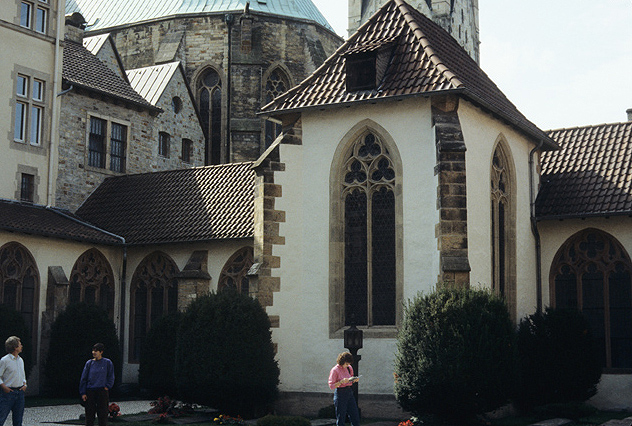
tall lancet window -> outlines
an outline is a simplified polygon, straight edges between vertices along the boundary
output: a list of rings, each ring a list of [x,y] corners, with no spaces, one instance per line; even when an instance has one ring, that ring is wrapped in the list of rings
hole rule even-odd
[[[287,91],[290,87],[289,79],[286,74],[282,69],[277,67],[271,72],[266,81],[265,85],[264,96],[265,96],[264,105],[270,103],[275,98]],[[265,125],[265,144],[266,148],[270,146],[282,131],[282,126],[278,123],[270,120],[266,120]]]
[[[371,326],[378,325],[396,325],[396,244],[395,221],[395,186],[396,176],[394,166],[388,151],[380,139],[374,133],[368,133],[357,139],[344,165],[342,180],[342,194],[344,218],[344,318],[346,326],[351,324]]]
[[[515,277],[515,237],[513,188],[513,174],[507,151],[500,142],[494,151],[491,168],[491,249],[492,271],[492,288],[494,292],[504,298],[514,319],[515,319],[516,303],[515,298],[516,294]]]
[[[211,68],[202,73],[198,83],[198,92],[199,108],[204,132],[210,146],[207,149],[209,157],[208,160],[212,164],[218,164],[221,162],[222,120],[222,94],[221,79],[219,73],[215,70]]]

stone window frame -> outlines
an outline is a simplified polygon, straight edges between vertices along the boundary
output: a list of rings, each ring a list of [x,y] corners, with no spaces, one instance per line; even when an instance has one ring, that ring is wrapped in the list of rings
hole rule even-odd
[[[490,165],[490,222],[491,283],[492,291],[497,295],[503,297],[507,305],[512,321],[517,322],[517,273],[516,256],[517,250],[516,241],[517,203],[516,169],[509,145],[504,135],[499,135],[494,144],[491,152]],[[506,211],[503,229],[504,241],[500,239],[500,230],[499,216],[501,203]],[[497,186],[501,175],[506,177],[506,190],[502,191]],[[502,163],[500,168],[493,163],[497,152]],[[504,285],[504,289],[499,288],[501,281]],[[502,245],[503,250],[496,249]]]
[[[107,311],[110,319],[114,319],[115,285],[115,277],[110,263],[104,254],[99,250],[94,247],[83,252],[77,259],[73,265],[69,279],[69,290],[68,299],[69,303],[78,303],[85,302],[86,289],[95,288],[95,304]],[[79,297],[75,299],[73,293],[78,285]],[[106,302],[108,303],[103,303],[104,287],[109,287],[105,290],[107,295]]]
[[[329,206],[330,210],[329,229],[330,234],[329,251],[329,335],[330,339],[342,339],[345,326],[344,303],[344,204],[341,197],[343,182],[343,172],[344,165],[357,140],[369,133],[376,135],[387,149],[395,171],[396,181],[394,186],[395,204],[395,249],[396,253],[395,320],[395,325],[381,326],[357,326],[364,331],[364,338],[395,338],[403,316],[403,296],[404,290],[403,267],[403,191],[403,163],[397,146],[391,135],[381,126],[372,120],[366,119],[356,124],[340,141],[333,157],[330,171]]]
[[[118,175],[125,174],[129,158],[129,150],[132,126],[130,121],[125,120],[106,115],[100,114],[93,112],[88,112],[86,118],[85,142],[84,149],[84,163],[87,170],[104,174]],[[90,142],[91,122],[92,118],[103,120],[106,124],[104,153],[105,157],[105,162],[104,167],[90,166]],[[114,156],[112,150],[112,124],[116,124],[125,128],[124,155],[122,158],[123,170],[119,171],[111,170],[113,166],[112,159]]]
[[[217,290],[220,291],[226,288],[234,288],[230,286],[229,281],[237,282],[241,282],[241,286],[239,288],[235,288],[239,293],[249,294],[249,282],[248,273],[254,262],[254,250],[252,246],[246,246],[235,251],[225,263],[218,279]]]
[[[182,138],[181,157],[182,161],[186,163],[192,163],[193,159],[193,142],[191,139],[187,138]]]
[[[6,296],[5,289],[7,282],[11,281],[17,283],[16,290],[16,298],[15,305],[11,307],[29,318],[27,326],[30,326],[32,339],[31,344],[33,348],[39,334],[38,317],[39,312],[40,274],[35,259],[29,249],[22,244],[16,241],[11,241],[4,244],[0,247],[0,304],[5,304],[4,297]],[[25,295],[27,291],[32,293],[31,306],[25,306]],[[25,287],[26,277],[33,277],[32,286]]]
[[[207,129],[203,129],[207,145],[205,149],[207,157],[206,164],[218,164],[224,162],[223,159],[226,158],[226,135],[227,129],[226,125],[227,101],[227,84],[225,84],[227,77],[222,67],[218,63],[208,62],[201,65],[194,73],[191,79],[192,83],[191,86],[195,88],[195,100],[202,121],[202,128],[204,123],[203,112],[201,107],[200,98],[203,89],[208,87],[203,84],[202,80],[207,71],[211,69],[219,75],[219,84],[213,87],[219,89],[221,94],[220,119],[219,145],[217,152],[213,151],[211,136],[207,134]]]
[[[163,131],[159,131],[158,146],[158,157],[169,158],[170,156],[171,135],[167,132]]]
[[[11,113],[11,124],[9,134],[10,148],[46,156],[48,144],[46,142],[49,136],[51,119],[52,83],[49,75],[38,70],[16,65],[12,74],[13,85],[11,102],[12,106]],[[25,110],[25,114],[20,124],[23,129],[23,137],[20,139],[15,137],[15,129],[18,104],[23,105]],[[34,109],[40,110],[38,140],[33,143],[32,136],[32,114]],[[21,93],[18,88],[18,83],[20,76],[26,80],[25,93]],[[41,89],[39,97],[34,96],[34,89],[36,81],[41,85]]]
[[[27,165],[18,164],[15,175],[15,188],[14,199],[18,200],[22,200],[22,190],[21,186],[22,180],[22,176],[25,174],[31,175],[34,177],[33,182],[33,199],[31,202],[35,204],[39,204],[40,198],[38,194],[38,190],[41,183],[41,177],[38,172],[38,169],[35,167]]]
[[[281,78],[284,79],[287,87],[284,93],[295,85],[295,82],[292,74],[285,64],[279,62],[275,62],[268,67],[261,80],[261,105],[264,106],[271,101],[269,96],[268,83],[272,75],[276,72],[281,74]],[[262,119],[262,139],[264,142],[262,149],[266,149],[275,140],[271,139],[271,134],[276,133],[275,139],[276,138],[282,129],[280,122],[269,119]]]
[[[17,7],[16,24],[25,29],[31,30],[42,35],[48,35],[51,27],[50,22],[52,14],[51,5],[49,1],[45,0],[23,0],[16,2]],[[23,16],[25,11],[24,6],[28,7],[27,16]],[[26,18],[26,23],[23,22],[23,18]],[[40,21],[39,16],[44,18]]]
[[[141,339],[145,337],[151,326],[152,322],[152,312],[153,290],[160,286],[164,292],[162,304],[163,310],[162,316],[178,310],[178,281],[177,276],[181,273],[175,261],[169,255],[164,252],[157,250],[148,254],[141,260],[137,266],[130,282],[129,336],[129,341],[128,362],[132,364],[138,363],[140,353],[136,353],[135,347],[136,333],[136,295],[138,290],[143,286],[147,289],[145,308],[146,308],[144,334]],[[169,289],[171,289],[176,293],[172,299],[169,295]],[[171,277],[165,275],[164,271],[171,272]]]
[[[584,311],[584,282],[582,274],[589,272],[593,265],[595,270],[605,275],[614,272],[618,266],[622,265],[628,275],[632,274],[632,261],[628,252],[618,239],[610,233],[596,228],[586,228],[576,232],[565,240],[560,246],[552,260],[549,272],[549,292],[551,307],[558,307],[556,279],[565,268],[570,275],[575,275],[576,279],[575,284],[577,309]],[[603,290],[604,317],[603,321],[604,331],[605,358],[606,364],[602,372],[614,374],[632,373],[632,368],[612,367],[612,330],[610,280],[604,278],[602,282]],[[601,237],[606,244],[599,251],[595,250],[595,255],[591,257],[588,253],[590,247],[582,249],[581,245],[587,243],[591,234],[596,234]],[[629,294],[632,294],[632,280],[630,280]],[[631,297],[629,309],[632,309],[632,295]]]

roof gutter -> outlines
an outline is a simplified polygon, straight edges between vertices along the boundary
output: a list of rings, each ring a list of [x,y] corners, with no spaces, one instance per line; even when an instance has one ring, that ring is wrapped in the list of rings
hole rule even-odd
[[[541,149],[545,141],[541,139],[537,146],[532,149],[529,154],[529,184],[530,206],[530,214],[531,230],[535,239],[536,273],[536,312],[542,312],[542,284],[541,245],[541,240],[535,215],[535,199],[534,166],[535,168],[534,159],[535,153]]]

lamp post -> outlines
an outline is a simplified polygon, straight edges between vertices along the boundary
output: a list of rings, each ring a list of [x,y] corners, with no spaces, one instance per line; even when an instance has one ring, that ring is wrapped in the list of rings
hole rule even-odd
[[[363,331],[358,329],[353,322],[350,327],[344,331],[344,347],[348,349],[353,357],[353,366],[354,375],[357,376],[359,375],[359,363],[361,356],[357,354],[358,350],[363,347]],[[357,382],[352,385],[353,392],[356,402],[358,402],[358,384]]]

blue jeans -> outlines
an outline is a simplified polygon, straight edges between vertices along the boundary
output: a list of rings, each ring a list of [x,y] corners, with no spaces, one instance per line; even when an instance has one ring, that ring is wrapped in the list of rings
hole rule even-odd
[[[6,393],[0,389],[0,425],[4,425],[10,411],[12,412],[12,422],[13,426],[22,426],[22,422],[25,404],[25,395],[24,391],[13,390],[9,393]]]
[[[360,426],[360,421],[358,409],[353,393],[352,386],[340,387],[335,389],[334,394],[334,403],[336,415],[336,426],[345,426],[346,416],[349,415],[352,426]]]

